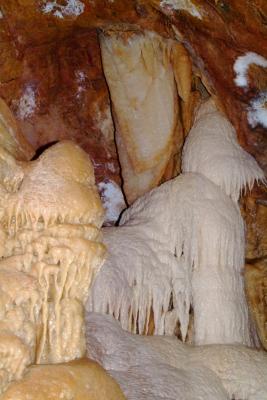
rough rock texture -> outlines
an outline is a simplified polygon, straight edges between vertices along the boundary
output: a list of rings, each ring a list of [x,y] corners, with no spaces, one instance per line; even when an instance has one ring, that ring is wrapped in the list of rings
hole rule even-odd
[[[36,44],[28,44],[18,48],[14,54],[7,54],[4,62],[0,67],[0,97],[4,98],[16,117],[19,129],[31,144],[34,150],[44,147],[58,140],[67,139],[73,140],[89,153],[94,166],[97,183],[114,187],[118,194],[117,199],[110,202],[106,202],[107,196],[103,187],[99,189],[107,212],[106,222],[115,222],[125,205],[120,186],[121,182],[116,150],[114,140],[114,130],[110,107],[109,95],[102,69],[100,51],[96,31],[91,29],[87,30],[81,28],[77,30],[50,40],[45,38]],[[4,41],[0,46],[4,47],[3,54],[5,54],[5,48],[12,49],[17,36],[15,32],[12,40]],[[17,75],[13,76],[17,64],[19,69]]]
[[[262,198],[262,194],[260,190],[254,190],[252,194],[248,194],[242,201],[242,210],[245,220],[247,228],[247,240],[246,257],[249,262],[255,260],[253,259],[266,258],[267,256],[267,235],[266,231],[267,223],[267,200],[263,201]],[[262,187],[262,191],[266,188]]]
[[[256,325],[259,336],[263,346],[267,351],[267,263],[265,259],[256,261],[252,264],[247,264],[245,268],[245,281],[247,297],[248,298],[250,311]]]
[[[5,60],[6,72],[2,66],[0,74],[1,78],[0,96],[4,98],[14,113],[21,131],[33,146],[35,150],[50,143],[64,139],[73,139],[86,151],[90,154],[94,164],[97,181],[101,181],[105,178],[113,179],[119,183],[119,170],[114,141],[114,134],[108,92],[101,66],[100,51],[95,30],[84,31],[80,30],[64,38],[59,38],[53,42],[43,43],[34,47],[27,47],[17,54],[17,61],[21,69],[17,77],[13,78],[14,66],[14,60],[10,57]]]
[[[254,319],[258,334],[262,345],[267,350],[267,272],[267,234],[266,230],[267,226],[267,201],[262,199],[262,193],[258,191],[254,190],[254,193],[245,197],[242,202],[242,211],[246,222],[247,230],[246,235],[247,235],[246,258],[247,263],[245,267],[245,276],[246,292],[250,310],[253,319]]]
[[[263,160],[266,147],[263,128],[259,125],[252,130],[247,121],[247,108],[252,100],[262,91],[266,88],[266,68],[259,66],[254,66],[249,69],[248,86],[247,90],[235,84],[234,64],[237,58],[248,52],[254,52],[266,58],[267,54],[267,46],[264,37],[266,33],[266,26],[264,22],[266,18],[267,8],[265,0],[254,1],[240,5],[238,0],[227,2],[208,0],[168,0],[164,1],[154,0],[145,1],[131,0],[126,3],[122,0],[110,1],[95,0],[88,2],[78,1],[81,6],[75,9],[67,6],[71,2],[66,0],[66,6],[48,7],[52,2],[45,0],[36,1],[32,0],[1,0],[1,46],[6,56],[5,60],[1,66],[1,81],[7,81],[7,72],[9,72],[8,81],[15,80],[11,83],[16,86],[16,79],[24,68],[21,59],[27,48],[34,48],[34,52],[46,43],[52,43],[53,39],[65,37],[81,28],[104,27],[108,26],[118,30],[124,30],[128,28],[155,30],[165,36],[177,37],[186,45],[203,80],[209,90],[219,98],[232,122],[237,129],[242,144],[246,145],[262,165],[267,162]],[[221,59],[223,53],[223,58],[222,62],[214,62]],[[55,11],[60,11],[63,18]]]
[[[18,160],[29,160],[34,154],[34,150],[30,144],[27,141],[19,129],[18,125],[11,111],[5,102],[1,97],[0,99],[0,142],[2,147],[4,148],[13,156]]]
[[[252,131],[247,120],[247,108],[253,98],[266,89],[266,68],[252,66],[248,71],[248,81],[247,88],[237,86],[235,79],[234,63],[238,57],[250,52],[254,52],[266,58],[267,54],[267,46],[265,38],[267,31],[265,21],[267,10],[266,1],[253,1],[241,4],[238,0],[229,2],[197,0],[191,3],[195,4],[195,17],[189,14],[179,10],[179,3],[186,3],[181,1],[151,1],[167,14],[182,36],[182,40],[186,45],[195,61],[208,88],[217,95],[224,107],[229,118],[237,129],[242,144],[249,146],[251,152],[259,157],[263,156],[262,164],[266,163],[265,157],[266,145],[263,126],[259,125]],[[174,4],[178,4],[176,10]]]

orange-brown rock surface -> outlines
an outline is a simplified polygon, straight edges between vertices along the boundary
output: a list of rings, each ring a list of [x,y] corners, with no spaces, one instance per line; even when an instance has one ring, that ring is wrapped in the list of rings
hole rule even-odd
[[[253,99],[266,89],[266,69],[259,66],[253,66],[249,69],[248,87],[244,89],[236,86],[233,65],[238,56],[252,51],[267,58],[266,24],[267,6],[265,0],[242,3],[237,0],[226,1],[210,0],[151,0],[143,1],[137,0],[123,1],[93,0],[86,2],[76,0],[77,8],[72,10],[69,1],[27,0],[0,0],[1,12],[0,26],[1,34],[1,59],[0,74],[1,86],[0,95],[6,99],[17,113],[18,102],[28,84],[35,93],[37,106],[30,123],[26,117],[22,123],[24,131],[36,147],[46,141],[67,135],[80,137],[89,128],[98,136],[97,122],[94,116],[96,106],[100,111],[100,120],[104,119],[108,102],[106,89],[99,54],[96,32],[90,29],[98,27],[107,27],[117,30],[154,30],[166,37],[176,37],[185,44],[194,62],[195,75],[200,75],[208,90],[217,96],[231,121],[237,129],[241,143],[255,156],[262,166],[266,168],[266,139],[263,126],[258,125],[253,128],[247,122],[247,110]],[[95,153],[99,153],[96,142],[100,138],[95,138],[90,141],[90,148],[95,142]],[[77,82],[84,78],[79,72],[85,73],[85,82]],[[107,159],[110,155],[102,154],[102,160]],[[113,165],[118,175],[116,161]],[[115,152],[110,150],[113,161]],[[37,133],[33,134],[33,124]],[[56,130],[58,137],[53,137]]]
[[[245,273],[246,293],[249,300],[249,306],[252,317],[256,326],[257,330],[262,345],[267,351],[267,264],[266,260],[259,260],[251,264],[247,264],[245,269]]]
[[[267,258],[267,236],[266,232],[267,226],[267,208],[265,202],[267,201],[262,199],[262,191],[258,191],[254,190],[254,192],[243,199],[242,204],[243,211],[243,215],[245,219],[247,229],[246,232],[247,240],[246,257],[248,262],[258,259]]]
[[[47,115],[50,105],[55,113],[51,119],[58,120],[58,103],[64,111],[65,122],[58,125],[62,133],[57,135],[66,135],[65,130],[82,130],[94,126],[92,114],[94,110],[86,115],[85,109],[95,103],[95,97],[100,96],[98,108],[104,111],[105,85],[99,55],[96,33],[89,30],[96,27],[111,27],[116,30],[139,29],[155,30],[166,37],[177,37],[187,46],[195,65],[195,73],[200,75],[207,88],[219,98],[227,114],[237,129],[242,144],[265,166],[266,139],[263,127],[259,125],[252,129],[247,122],[246,114],[251,100],[266,89],[266,68],[252,66],[249,70],[249,83],[246,89],[237,87],[234,81],[235,75],[233,66],[237,57],[247,52],[254,52],[267,58],[266,24],[267,6],[264,0],[242,4],[237,0],[226,1],[210,0],[150,0],[144,1],[132,0],[126,2],[122,0],[110,1],[94,0],[87,2],[77,1],[79,7],[73,11],[68,5],[70,1],[54,2],[43,0],[1,0],[1,48],[2,56],[0,72],[1,86],[0,94],[12,104],[12,109],[16,111],[16,102],[27,82],[36,92],[36,101],[38,106],[34,114]],[[79,72],[85,72],[84,93],[80,93],[80,100],[74,98],[79,88]],[[70,115],[74,110],[78,116],[69,124]],[[32,137],[32,141],[37,145],[43,143],[44,139],[39,141]],[[26,133],[30,137],[30,129],[27,125]],[[47,121],[40,120],[40,124],[46,125]],[[82,126],[86,119],[86,127]],[[50,132],[50,138],[55,136]]]
[[[20,68],[18,75],[13,78],[14,66],[12,57],[6,60],[6,71],[2,65],[0,94],[10,106],[15,115],[20,128],[35,150],[49,143],[62,139],[73,139],[85,150],[89,153],[93,160],[98,181],[108,177],[118,181],[119,171],[114,142],[112,117],[111,116],[108,92],[102,70],[99,48],[96,31],[89,30],[76,32],[64,38],[32,47],[25,47],[22,51],[18,51],[16,60]],[[14,45],[13,39],[4,45]]]
[[[267,212],[266,199],[262,199],[262,192],[258,193],[255,189],[253,194],[246,196],[243,200],[243,213],[245,220],[247,229],[246,232],[247,240],[246,253],[247,263],[245,267],[245,279],[246,293],[252,318],[254,321],[262,345],[267,351]]]
[[[266,91],[267,85],[267,68],[252,65],[248,71],[248,85],[244,88],[236,86],[234,65],[237,58],[249,52],[253,52],[267,59],[267,30],[266,26],[267,10],[267,3],[263,0],[259,1],[241,2],[237,0],[226,1],[210,0],[195,0],[191,1],[151,1],[162,11],[167,14],[179,39],[183,42],[188,49],[200,73],[202,79],[209,91],[217,96],[229,118],[237,130],[241,143],[255,156],[262,166],[266,168],[266,160],[267,142],[266,135],[267,121],[264,126],[258,125],[253,128],[249,125],[247,118],[248,110],[251,106],[251,101],[259,96],[261,92]],[[167,4],[191,3],[192,5],[188,12],[181,10],[176,10]]]

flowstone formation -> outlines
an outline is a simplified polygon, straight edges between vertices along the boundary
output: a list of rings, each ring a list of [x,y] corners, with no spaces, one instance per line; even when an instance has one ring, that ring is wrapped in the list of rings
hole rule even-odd
[[[121,322],[123,328],[135,333],[148,334],[151,320],[153,320],[155,334],[178,334],[184,340],[188,340],[190,325],[190,310],[192,306],[194,314],[193,335],[190,339],[196,344],[225,343],[239,343],[249,345],[254,344],[255,336],[250,325],[243,280],[245,245],[243,221],[238,207],[236,203],[242,190],[247,186],[251,188],[254,182],[264,180],[264,175],[254,159],[238,145],[234,128],[217,109],[213,101],[209,100],[200,107],[193,126],[187,138],[183,151],[182,175],[165,183],[136,201],[122,216],[119,227],[104,229],[104,241],[109,251],[107,260],[93,284],[87,307],[88,311],[92,311],[111,314]]]
[[[230,345],[221,344],[194,346],[183,343],[175,337],[161,336],[148,336],[134,335],[123,330],[115,319],[110,316],[93,313],[89,313],[87,323],[87,341],[88,355],[102,365],[119,383],[128,400],[230,400],[234,399],[247,400],[262,400],[267,398],[267,356],[265,352],[234,344]]]
[[[99,228],[102,223],[103,211],[94,182],[93,168],[86,154],[77,146],[70,142],[61,142],[45,151],[37,160],[26,164],[18,164],[12,159],[15,168],[8,167],[3,153],[2,167],[1,231],[2,235],[2,258],[0,262],[2,291],[7,294],[11,293],[12,299],[20,308],[13,311],[20,315],[15,320],[16,327],[10,328],[15,335],[20,335],[32,351],[31,362],[41,363],[62,362],[82,357],[85,351],[83,316],[83,306],[93,277],[101,265],[104,253],[104,247],[99,241]],[[4,315],[3,320],[9,327],[13,319]],[[26,326],[31,323],[31,329]]]
[[[81,359],[62,364],[44,365],[38,365],[30,368],[21,380],[10,385],[5,393],[1,396],[1,400],[57,400],[61,399],[66,400],[126,400],[121,391],[119,386],[111,376],[97,363],[87,359]]]
[[[49,398],[76,399],[95,399],[99,380],[107,381],[106,389],[99,389],[100,398],[106,399],[105,391],[110,384],[112,393],[120,398],[120,392],[114,381],[107,377],[101,368],[88,361],[65,364],[53,367],[47,364],[63,363],[84,357],[86,351],[84,317],[84,306],[92,280],[103,263],[106,249],[101,242],[100,228],[103,222],[103,210],[95,182],[93,166],[86,153],[71,141],[63,141],[47,149],[34,162],[18,161],[4,148],[0,147],[0,230],[1,236],[0,285],[0,395],[12,382],[11,388],[2,396],[13,400],[21,398],[22,394],[28,398],[46,398],[49,392]],[[16,132],[6,129],[5,134],[15,146]],[[27,369],[32,364],[46,364],[39,372],[38,367]],[[49,381],[56,376],[58,381],[49,390]],[[32,391],[32,386],[37,385],[37,379],[39,387],[38,397]],[[27,373],[25,384],[12,383],[22,378]],[[87,389],[90,379],[94,380],[91,392]],[[73,376],[72,383],[68,384],[69,376]],[[8,122],[2,113],[2,119]]]
[[[89,297],[87,309],[98,313],[87,313],[87,355],[102,365],[120,384],[128,400],[233,400],[264,400],[267,395],[267,356],[265,352],[254,348],[259,342],[249,311],[245,295],[244,279],[245,249],[244,226],[239,207],[237,202],[242,191],[253,186],[254,182],[264,182],[264,174],[254,159],[239,146],[233,126],[217,109],[213,101],[209,100],[200,107],[183,149],[182,174],[157,188],[139,199],[123,214],[118,227],[104,229],[104,240],[109,251],[106,262],[94,282]],[[258,270],[248,281],[252,284],[246,287],[250,299],[263,303],[264,291],[256,292],[257,280],[264,280]],[[259,318],[262,313],[255,318],[264,345],[263,321]],[[190,327],[190,314],[193,309],[193,320]],[[250,268],[246,273],[253,273]]]

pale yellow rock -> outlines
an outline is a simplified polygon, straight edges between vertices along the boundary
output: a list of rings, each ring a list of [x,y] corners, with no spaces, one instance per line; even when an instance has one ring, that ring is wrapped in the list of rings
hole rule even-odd
[[[24,177],[23,164],[16,161],[12,155],[7,151],[4,148],[0,147],[0,182],[4,189],[8,192],[16,192],[18,189]]]
[[[19,130],[15,119],[11,111],[7,105],[1,97],[0,100],[0,145],[4,148],[11,154],[19,160],[27,160],[31,159],[34,154],[34,151],[30,144],[28,143],[22,134]]]
[[[31,229],[36,230],[39,224],[44,224],[41,228],[60,223],[93,224],[99,228],[102,225],[104,213],[102,205],[94,181],[93,166],[88,156],[76,145],[68,141],[63,141],[48,149],[41,155],[39,159],[24,166],[24,173],[25,175],[18,192],[10,194],[6,211],[3,216],[2,223],[15,232],[19,229],[30,226]]]
[[[83,359],[65,364],[51,365],[34,366],[30,368],[22,380],[14,383],[7,390],[0,398],[2,400],[81,400],[126,400],[120,389],[119,385],[106,373],[104,369],[95,362],[85,359]]]
[[[29,347],[23,343],[21,339],[14,335],[9,331],[5,331],[0,333],[0,399],[1,395],[11,381],[20,379],[28,366],[29,366],[32,360],[31,357]]]
[[[184,46],[180,43],[175,43],[172,48],[172,54],[174,74],[178,90],[178,94],[186,104],[189,100],[191,92],[192,70],[192,63],[188,53]]]
[[[164,39],[154,33],[148,32],[140,33],[130,32],[116,33],[101,35],[100,40],[104,71],[110,91],[113,108],[113,113],[116,129],[116,141],[121,165],[124,184],[124,192],[129,203],[159,184],[173,151],[176,130],[178,110],[177,93],[172,64],[172,47],[173,41]]]
[[[41,162],[43,168],[47,168],[57,174],[58,174],[66,179],[80,183],[86,185],[87,187],[92,186],[95,184],[94,170],[93,165],[87,153],[86,153],[76,144],[70,141],[65,140],[57,143],[56,145],[52,146],[48,149],[39,157],[38,162]]]
[[[35,362],[36,340],[36,333],[38,321],[38,316],[40,311],[42,299],[41,291],[37,279],[27,274],[14,269],[9,269],[2,259],[0,263],[0,300],[1,304],[0,319],[0,333],[8,331],[20,338],[24,344],[28,346],[31,357],[31,362]]]
[[[46,150],[37,160],[29,162],[17,161],[10,153],[0,146],[0,253],[1,257],[0,264],[0,394],[6,389],[10,382],[21,378],[30,364],[37,363],[60,363],[83,357],[86,351],[84,317],[84,305],[93,279],[104,261],[105,248],[101,242],[100,228],[103,221],[104,212],[95,183],[93,166],[87,154],[71,141],[63,141]]]
[[[131,204],[137,199],[158,185],[163,175],[170,156],[169,152],[163,156],[159,163],[152,168],[141,172],[136,172],[133,167],[125,145],[123,141],[117,133],[117,145],[118,151],[120,155],[120,162],[122,167],[124,183],[124,191],[126,194],[128,203]]]

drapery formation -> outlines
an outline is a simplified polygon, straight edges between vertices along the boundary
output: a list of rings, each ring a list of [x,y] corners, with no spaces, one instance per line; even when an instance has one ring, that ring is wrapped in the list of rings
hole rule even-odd
[[[263,179],[263,174],[257,164],[237,143],[233,128],[212,103],[207,103],[200,109],[196,118],[196,123],[189,134],[183,155],[185,172],[178,177],[162,185],[138,200],[123,214],[119,227],[104,229],[104,241],[110,251],[107,260],[93,285],[89,298],[87,309],[104,313],[110,313],[120,320],[123,328],[133,332],[148,333],[152,311],[155,327],[154,334],[174,334],[179,321],[181,336],[185,341],[188,331],[190,305],[194,310],[194,342],[198,344],[217,343],[241,343],[249,345],[253,343],[250,327],[242,273],[244,265],[244,226],[239,209],[231,197],[237,200],[242,189],[255,181]],[[216,155],[216,151],[220,151],[222,155],[218,168],[206,167],[212,154]],[[203,150],[206,139],[213,131],[218,140],[211,143],[213,152]],[[221,174],[224,158],[226,165],[226,174]],[[229,161],[226,156],[230,157],[232,168],[228,168]],[[210,169],[214,175],[209,175]]]

